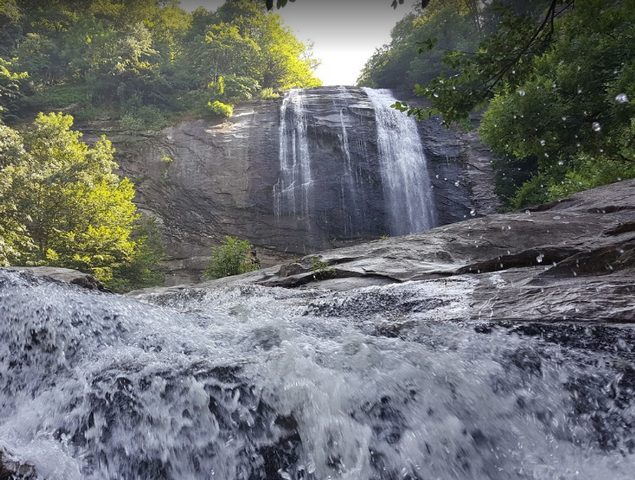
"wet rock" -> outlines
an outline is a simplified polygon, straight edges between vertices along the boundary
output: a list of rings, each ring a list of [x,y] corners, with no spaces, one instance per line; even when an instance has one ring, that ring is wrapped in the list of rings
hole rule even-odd
[[[0,480],[35,480],[38,478],[35,471],[35,468],[31,465],[12,459],[8,453],[0,448]]]
[[[291,288],[313,288],[337,291],[356,291],[361,288],[414,281],[424,282],[415,300],[424,310],[426,306],[439,314],[434,302],[440,298],[440,292],[452,293],[459,284],[458,293],[470,308],[453,308],[454,320],[464,319],[532,322],[578,321],[635,322],[635,232],[623,226],[632,223],[635,217],[635,180],[629,180],[577,194],[568,199],[525,212],[491,215],[440,227],[423,234],[391,238],[324,252],[269,271],[255,272],[249,276],[227,281]],[[391,298],[387,300],[373,290],[366,294],[345,295],[343,306],[330,298],[327,305],[313,305],[310,312],[329,315],[370,314],[374,311],[403,311],[403,299]],[[308,268],[315,257],[328,268],[328,274],[320,275]]]
[[[91,275],[76,270],[58,267],[8,267],[9,270],[24,272],[36,277],[43,277],[78,286],[90,290],[96,290],[105,291],[106,289],[101,282]]]

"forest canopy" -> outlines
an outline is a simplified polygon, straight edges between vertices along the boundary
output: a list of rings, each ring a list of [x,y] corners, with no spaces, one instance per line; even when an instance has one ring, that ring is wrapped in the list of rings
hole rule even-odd
[[[238,101],[274,96],[284,89],[320,85],[313,72],[317,64],[308,46],[297,40],[276,14],[268,13],[264,3],[250,0],[230,0],[214,12],[200,8],[191,13],[180,8],[178,0],[18,0],[2,0],[0,19],[0,89],[8,89],[11,95],[1,95],[6,120],[43,111],[63,109],[80,120],[117,119],[127,129],[158,129],[168,124],[172,116],[190,113],[226,115],[229,110],[223,107]]]
[[[497,191],[509,207],[518,208],[560,198],[573,192],[635,176],[635,59],[632,47],[635,43],[635,0],[540,0],[534,1],[500,0],[484,3],[473,0],[431,0],[425,8],[415,10],[394,27],[391,43],[376,51],[363,70],[359,80],[360,85],[398,89],[403,92],[413,92],[425,98],[423,107],[399,103],[395,107],[421,119],[438,116],[448,125],[454,123],[467,124],[472,114],[481,112],[480,135],[499,157],[494,166],[497,173]]]

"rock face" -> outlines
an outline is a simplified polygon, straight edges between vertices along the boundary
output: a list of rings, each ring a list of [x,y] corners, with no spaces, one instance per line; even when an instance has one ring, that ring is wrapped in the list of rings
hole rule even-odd
[[[280,148],[291,149],[298,140],[294,127],[283,128],[282,121],[290,122],[292,111],[290,107],[281,115],[285,100],[259,101],[240,105],[232,118],[222,123],[203,120],[184,121],[157,134],[133,134],[117,131],[106,132],[117,148],[122,173],[134,180],[138,190],[137,203],[144,212],[157,218],[162,228],[169,256],[168,284],[198,281],[210,254],[210,249],[228,235],[244,238],[255,244],[262,265],[271,265],[296,256],[380,237],[388,233],[385,195],[380,174],[375,113],[366,93],[361,88],[324,87],[303,91],[297,118],[303,122],[311,161],[310,181],[304,191],[295,187],[298,198],[306,195],[310,215],[300,208],[294,213],[276,211],[275,186],[284,186]],[[434,119],[420,125],[422,145],[428,160],[438,224],[445,224],[494,211],[496,204],[492,191],[488,155],[474,135],[445,129]],[[85,127],[86,139],[90,140],[103,129]],[[289,153],[288,162],[300,161]],[[281,133],[287,137],[281,142]]]
[[[226,284],[255,284],[275,287],[323,289],[329,291],[345,291],[349,310],[368,308],[363,304],[374,296],[364,289],[356,293],[359,288],[421,281],[420,296],[407,300],[412,307],[461,300],[463,307],[451,309],[452,320],[538,321],[635,322],[635,179],[577,194],[568,199],[521,213],[491,215],[436,228],[423,234],[386,239],[325,252],[258,272],[204,284],[204,288]],[[431,319],[440,313],[432,308]]]

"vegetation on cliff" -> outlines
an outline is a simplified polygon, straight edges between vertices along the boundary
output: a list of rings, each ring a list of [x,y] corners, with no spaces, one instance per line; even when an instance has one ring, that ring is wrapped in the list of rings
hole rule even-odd
[[[446,123],[465,123],[474,110],[484,110],[480,131],[483,140],[501,157],[496,163],[498,192],[508,206],[517,208],[559,198],[573,192],[635,176],[635,60],[632,46],[635,42],[635,2],[631,0],[557,0],[530,2],[499,0],[483,5],[470,0],[432,1],[426,8],[417,10],[398,23],[393,31],[391,44],[377,51],[367,64],[359,80],[361,84],[393,88],[411,89],[428,100],[428,107],[395,106],[419,118],[440,115]]]
[[[167,125],[172,117],[192,113],[202,114],[212,112],[225,115],[228,110],[219,106],[250,99],[293,87],[316,86],[319,82],[312,72],[316,64],[308,47],[296,39],[277,14],[267,14],[265,5],[251,0],[230,0],[214,12],[200,8],[191,13],[180,8],[178,0],[57,0],[46,2],[35,0],[3,0],[0,16],[0,88],[3,94],[0,100],[8,115],[28,120],[36,112],[61,110],[73,114],[78,120],[119,119],[126,128],[157,129]]]

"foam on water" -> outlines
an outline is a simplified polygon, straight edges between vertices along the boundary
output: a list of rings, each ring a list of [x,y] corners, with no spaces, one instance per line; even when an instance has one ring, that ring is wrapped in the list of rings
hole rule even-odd
[[[635,465],[633,423],[635,415],[632,391],[632,352],[629,346],[614,355],[578,350],[496,329],[483,333],[472,324],[443,321],[443,309],[464,309],[464,302],[449,297],[428,303],[430,285],[420,282],[334,294],[245,287],[208,291],[192,289],[145,298],[146,302],[105,294],[88,293],[67,286],[31,280],[14,273],[0,273],[0,448],[18,460],[33,464],[43,479],[334,479],[349,480],[402,479],[631,479]]]

